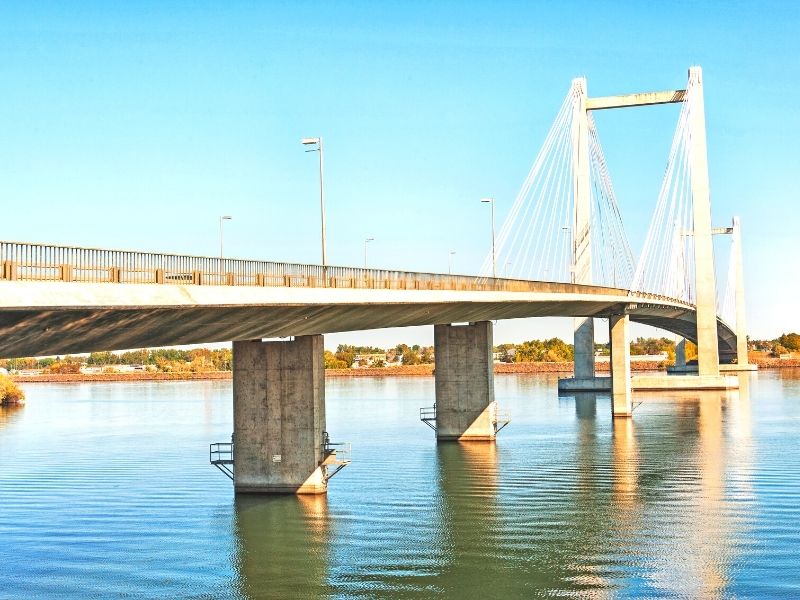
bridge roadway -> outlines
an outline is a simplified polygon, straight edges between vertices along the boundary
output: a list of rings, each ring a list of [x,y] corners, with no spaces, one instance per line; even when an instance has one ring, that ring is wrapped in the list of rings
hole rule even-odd
[[[0,280],[0,357],[34,356],[309,335],[383,328],[485,321],[531,317],[573,316],[602,317],[627,311],[632,321],[651,325],[696,341],[695,307],[675,300],[614,288],[560,283],[489,280],[477,287],[498,289],[398,289],[379,287],[333,287],[285,286],[168,284],[14,280]],[[727,324],[718,319],[720,358],[729,359],[735,357],[736,335]],[[418,281],[433,277],[428,274],[405,273],[406,281]],[[441,276],[444,281],[460,280],[481,281],[474,278]],[[372,285],[393,285],[388,280],[375,278]]]

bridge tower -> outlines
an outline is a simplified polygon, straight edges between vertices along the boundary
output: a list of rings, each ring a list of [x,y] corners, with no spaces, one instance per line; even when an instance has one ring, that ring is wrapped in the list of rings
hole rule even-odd
[[[712,238],[712,229],[703,92],[702,69],[696,66],[689,69],[689,91],[686,101],[690,103],[689,109],[691,180],[695,269],[698,364],[698,375],[703,376],[719,376],[719,370],[715,273]]]
[[[572,233],[571,283],[592,284],[591,212],[591,172],[589,142],[589,125],[587,109],[587,78],[575,78],[572,83],[573,114],[572,127],[572,170],[575,205]],[[578,379],[592,379],[595,375],[594,348],[594,320],[590,317],[576,317],[574,321],[574,376]]]

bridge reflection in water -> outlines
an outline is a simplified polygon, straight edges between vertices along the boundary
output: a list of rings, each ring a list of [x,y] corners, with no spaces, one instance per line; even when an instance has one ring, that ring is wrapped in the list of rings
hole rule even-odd
[[[574,399],[572,426],[566,424],[557,441],[543,429],[526,432],[522,423],[505,444],[439,444],[431,479],[417,485],[435,487],[429,496],[412,490],[405,506],[401,499],[384,499],[395,504],[392,510],[377,512],[348,485],[326,502],[325,497],[252,498],[245,495],[236,499],[237,566],[241,593],[245,598],[320,597],[383,597],[400,598],[457,597],[461,598],[526,597],[536,594],[611,596],[616,593],[713,598],[727,596],[753,523],[753,452],[747,376],[739,391],[638,395],[637,419],[606,419],[607,395],[579,394]],[[430,521],[418,527],[399,527],[412,514],[426,513]],[[549,404],[541,410],[559,412],[556,418],[564,424],[565,399]],[[527,410],[529,422],[550,418]]]

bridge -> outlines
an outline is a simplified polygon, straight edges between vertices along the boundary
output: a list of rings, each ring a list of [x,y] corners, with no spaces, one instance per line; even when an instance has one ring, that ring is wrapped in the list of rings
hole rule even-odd
[[[436,361],[436,410],[433,419],[438,440],[493,441],[499,429],[492,373],[492,320],[563,315],[575,318],[575,378],[560,382],[561,389],[609,389],[614,417],[632,416],[629,340],[629,322],[653,325],[698,344],[698,374],[657,378],[651,387],[704,388],[733,387],[736,380],[720,374],[722,360],[747,368],[739,219],[730,228],[711,227],[701,70],[693,66],[686,90],[589,99],[584,78],[575,80],[481,271],[476,277],[173,255],[7,242],[0,243],[0,356],[32,356],[172,345],[233,341],[235,486],[238,492],[285,493],[323,493],[336,458],[325,429],[323,334],[388,327],[433,325]],[[682,107],[668,165],[643,252],[634,264],[591,111],[678,102]],[[727,290],[718,300],[711,239],[713,234],[730,234],[733,243]],[[611,350],[611,377],[597,378],[594,371],[594,319],[608,319]],[[505,278],[495,277],[498,260],[507,266]],[[264,338],[294,338],[288,341],[268,341]]]

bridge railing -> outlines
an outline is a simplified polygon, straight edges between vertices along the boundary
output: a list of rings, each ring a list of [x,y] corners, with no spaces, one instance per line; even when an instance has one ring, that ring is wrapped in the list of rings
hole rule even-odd
[[[235,259],[60,246],[0,241],[0,279],[26,281],[60,281],[71,282],[232,286],[341,288],[370,289],[495,291],[568,293],[574,291],[574,286],[566,283],[502,279],[471,276],[398,271],[390,270],[301,264]],[[626,296],[627,290],[593,286],[581,286],[584,292],[595,290],[599,294]]]

